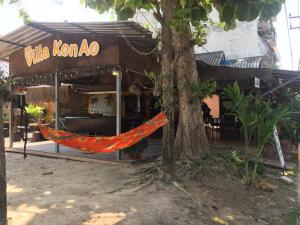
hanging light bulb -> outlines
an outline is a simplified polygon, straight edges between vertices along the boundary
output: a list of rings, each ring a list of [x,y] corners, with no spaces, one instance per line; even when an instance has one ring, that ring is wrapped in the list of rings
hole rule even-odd
[[[116,77],[118,77],[120,74],[119,70],[115,68],[113,68],[112,71],[112,75]]]

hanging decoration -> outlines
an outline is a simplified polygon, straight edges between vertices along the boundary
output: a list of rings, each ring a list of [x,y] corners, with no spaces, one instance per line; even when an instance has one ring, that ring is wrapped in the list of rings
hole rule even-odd
[[[162,126],[166,125],[168,121],[166,116],[164,113],[160,113],[154,117],[150,120],[136,128],[124,133],[117,136],[107,137],[93,137],[84,135],[80,135],[60,130],[51,129],[40,125],[39,127],[42,134],[45,138],[66,146],[72,148],[80,150],[85,152],[96,153],[110,153],[127,148],[137,143],[144,138],[149,136]]]

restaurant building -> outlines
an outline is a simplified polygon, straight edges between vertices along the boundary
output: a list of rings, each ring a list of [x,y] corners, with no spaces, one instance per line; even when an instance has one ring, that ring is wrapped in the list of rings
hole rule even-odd
[[[83,23],[47,23],[31,22],[8,34],[0,39],[0,59],[9,62],[10,76],[15,80],[12,89],[15,96],[12,105],[16,107],[22,95],[26,95],[26,103],[38,104],[46,108],[49,121],[53,120],[57,129],[67,128],[70,132],[78,132],[86,134],[107,135],[117,135],[135,127],[151,117],[156,113],[155,104],[152,94],[153,84],[145,75],[146,72],[160,73],[160,66],[158,54],[158,44],[150,32],[134,22],[123,21],[125,22]],[[10,130],[10,145],[14,144],[12,138],[16,125],[12,116]]]
[[[16,108],[25,103],[37,105],[46,108],[46,123],[58,129],[63,129],[74,133],[104,136],[112,136],[128,131],[157,114],[160,110],[156,99],[153,95],[153,82],[144,74],[151,72],[160,73],[159,42],[152,38],[152,33],[135,22],[123,21],[114,22],[72,23],[68,22],[58,23],[49,23],[31,22],[14,31],[0,38],[0,59],[9,62],[10,76],[15,79],[12,88],[14,96],[11,103],[10,130],[10,146],[13,146],[14,135],[17,135],[19,123],[18,118],[20,114]],[[240,127],[231,118],[227,122],[226,113],[222,105],[222,89],[228,84],[238,81],[246,91],[257,88],[263,93],[279,86],[299,89],[299,80],[300,76],[298,72],[276,70],[267,68],[260,68],[258,59],[250,59],[251,63],[235,62],[228,65],[223,52],[196,55],[197,65],[200,79],[216,80],[218,85],[217,95],[205,100],[211,110],[212,121],[208,124],[208,135],[211,140],[218,139],[240,139]],[[256,87],[256,80],[260,80],[260,84]],[[55,151],[59,152],[58,144]],[[157,136],[161,136],[158,131]]]

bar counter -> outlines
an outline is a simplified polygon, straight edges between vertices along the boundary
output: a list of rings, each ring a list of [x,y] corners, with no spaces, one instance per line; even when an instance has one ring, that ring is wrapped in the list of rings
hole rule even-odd
[[[116,117],[114,116],[89,117],[88,116],[69,116],[60,118],[63,128],[69,132],[83,134],[97,135],[110,136],[116,135]],[[125,132],[141,124],[141,119],[123,118],[122,119],[122,132]]]

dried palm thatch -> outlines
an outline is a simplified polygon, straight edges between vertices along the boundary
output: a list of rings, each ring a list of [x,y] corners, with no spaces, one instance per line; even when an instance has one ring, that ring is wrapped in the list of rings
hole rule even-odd
[[[39,105],[41,103],[49,103],[54,102],[55,98],[55,88],[50,86],[36,86],[38,87],[33,87],[27,88],[26,99],[26,103],[35,105]],[[61,86],[59,92],[60,90],[60,103],[66,103],[70,101],[71,96],[74,92],[73,88],[70,86]]]

